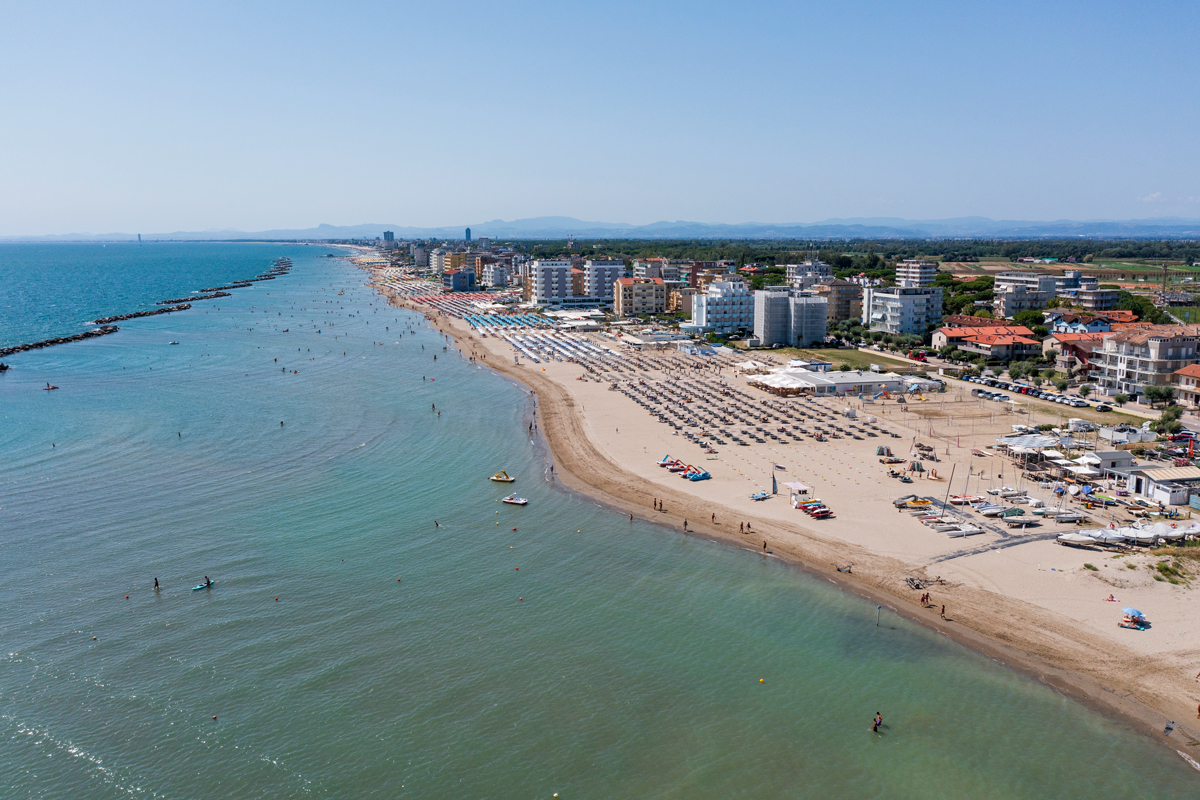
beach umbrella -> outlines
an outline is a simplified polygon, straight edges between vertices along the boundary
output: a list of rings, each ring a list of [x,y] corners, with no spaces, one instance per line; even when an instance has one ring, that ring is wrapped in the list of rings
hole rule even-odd
[[[1122,609],[1124,614],[1131,617],[1137,618],[1144,617],[1143,613],[1136,609],[1131,607],[1126,607]]]

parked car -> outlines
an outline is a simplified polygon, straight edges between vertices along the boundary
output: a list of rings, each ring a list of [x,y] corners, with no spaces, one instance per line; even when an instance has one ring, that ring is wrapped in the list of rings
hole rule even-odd
[[[1095,407],[1098,412],[1107,412],[1112,411],[1112,407],[1106,404],[1101,403]]]

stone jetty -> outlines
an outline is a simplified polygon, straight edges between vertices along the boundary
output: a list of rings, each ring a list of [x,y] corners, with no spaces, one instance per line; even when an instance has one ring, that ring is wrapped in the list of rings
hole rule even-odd
[[[102,318],[94,321],[94,323],[102,325],[114,322],[169,313],[191,309],[191,303],[181,304],[151,311],[136,312],[128,314]]]
[[[158,302],[157,305],[168,305],[192,302],[232,296],[229,292],[219,291],[211,293],[192,296],[191,297],[177,298]]]
[[[104,325],[104,326],[69,336],[53,338],[32,343],[24,344],[0,349],[0,357],[8,356],[14,354],[72,342],[80,341],[118,332],[118,327],[113,325]]]

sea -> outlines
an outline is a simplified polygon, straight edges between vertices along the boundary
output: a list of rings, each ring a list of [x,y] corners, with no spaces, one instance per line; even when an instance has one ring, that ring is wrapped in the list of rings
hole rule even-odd
[[[97,317],[153,309],[156,302],[262,273],[281,255],[294,260],[292,273],[176,313],[121,322],[117,334],[3,358],[13,368],[0,376],[0,797],[7,798],[962,798],[1200,797],[1200,772],[1174,751],[920,625],[772,558],[695,538],[614,512],[549,480],[545,448],[528,433],[532,402],[523,387],[465,360],[417,314],[388,307],[336,247],[266,243],[0,244],[0,346],[75,333]],[[512,489],[530,501],[524,508],[497,502]],[[510,486],[488,481],[500,469],[517,478]]]

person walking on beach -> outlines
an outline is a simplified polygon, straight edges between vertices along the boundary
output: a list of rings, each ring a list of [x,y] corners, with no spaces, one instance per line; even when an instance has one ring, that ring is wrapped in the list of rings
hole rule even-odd
[[[941,607],[940,617],[944,620],[946,619],[945,612],[945,606],[944,603]]]
[[[714,525],[715,523],[715,513],[713,513],[711,519],[711,521]]]
[[[744,533],[744,523],[739,523],[739,533]]]
[[[687,530],[687,519],[683,520],[683,529],[686,533]]]
[[[763,551],[764,553],[768,552],[768,545],[767,541],[764,540],[763,545]]]

